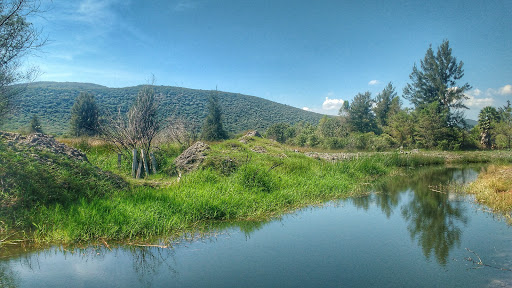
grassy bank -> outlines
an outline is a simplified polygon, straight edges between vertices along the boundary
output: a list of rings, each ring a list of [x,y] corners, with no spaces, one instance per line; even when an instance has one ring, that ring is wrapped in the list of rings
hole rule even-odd
[[[1,204],[0,217],[3,229],[22,231],[39,242],[79,242],[103,239],[115,240],[144,239],[187,231],[219,221],[264,220],[303,207],[327,201],[366,193],[368,186],[382,177],[396,173],[398,167],[411,167],[446,163],[446,157],[436,155],[387,153],[358,155],[349,161],[329,161],[308,157],[276,142],[259,138],[252,138],[244,143],[234,140],[213,144],[199,170],[186,174],[178,182],[172,161],[182,150],[178,147],[170,145],[162,147],[155,152],[160,164],[160,173],[143,180],[131,180],[129,164],[117,168],[117,155],[111,152],[106,145],[84,141],[69,142],[87,152],[90,163],[72,161],[63,156],[48,154],[52,161],[38,161],[41,153],[32,150],[28,152],[0,143],[4,169],[0,171],[0,179],[8,179],[14,184],[1,190],[12,199]],[[17,189],[18,181],[40,184],[30,189]],[[66,197],[53,197],[40,198],[39,194],[54,191],[48,195],[66,195]],[[115,175],[123,176],[125,185],[120,185]],[[96,165],[115,174],[111,174],[95,169]],[[26,178],[24,167],[30,167],[31,174]],[[14,166],[18,171],[13,179],[11,172]],[[50,186],[46,187],[46,183],[54,183],[56,187]],[[49,166],[56,172],[47,173]]]
[[[478,202],[487,206],[493,211],[505,216],[508,222],[512,224],[512,166],[501,166],[489,165],[485,171],[479,174],[477,180],[467,186],[465,190],[469,193],[474,194],[475,198]]]

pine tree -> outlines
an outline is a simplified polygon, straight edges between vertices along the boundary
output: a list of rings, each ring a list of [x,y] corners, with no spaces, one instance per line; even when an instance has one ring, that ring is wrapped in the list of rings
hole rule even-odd
[[[375,113],[377,122],[381,126],[387,126],[388,121],[390,116],[393,111],[392,110],[393,100],[398,97],[393,86],[391,82],[383,89],[383,91],[378,94],[375,100],[376,104],[373,110]]]
[[[420,61],[420,67],[413,65],[413,71],[410,75],[411,83],[407,84],[403,91],[403,96],[407,99],[414,105],[416,109],[422,109],[435,102],[439,104],[437,114],[449,113],[443,126],[455,126],[462,121],[462,114],[456,111],[460,109],[468,109],[462,102],[468,98],[464,93],[472,87],[467,83],[461,85],[458,81],[464,76],[463,61],[457,63],[457,59],[452,55],[452,50],[449,46],[449,40],[444,40],[442,44],[438,47],[436,55],[430,45],[423,60]]]
[[[98,127],[98,123],[99,111],[93,95],[82,91],[76,99],[74,104],[71,110],[71,118],[70,122],[71,130],[71,134],[78,137],[84,135],[91,136],[97,134]]]
[[[203,125],[202,130],[201,137],[203,140],[210,141],[222,140],[227,138],[227,133],[224,129],[222,123],[222,112],[216,95],[212,95],[209,99],[208,108],[208,114]]]

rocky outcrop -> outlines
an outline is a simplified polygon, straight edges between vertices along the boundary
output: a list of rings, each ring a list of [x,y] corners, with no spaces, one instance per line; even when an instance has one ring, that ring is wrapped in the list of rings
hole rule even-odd
[[[239,138],[239,140],[240,142],[245,144],[251,139],[254,137],[258,137],[260,138],[262,137],[260,133],[257,131],[255,130],[247,132],[244,136],[243,136]]]
[[[187,149],[173,161],[176,166],[176,169],[181,172],[189,172],[194,170],[198,168],[201,163],[203,162],[206,157],[206,152],[210,149],[209,145],[202,142],[198,141],[191,146]]]
[[[57,154],[65,155],[70,158],[82,161],[88,161],[88,160],[85,154],[79,150],[68,146],[57,141],[51,136],[39,133],[36,133],[28,135],[23,135],[16,133],[0,132],[0,138],[9,146],[15,146],[21,148],[23,150],[33,148],[42,151],[46,151]]]

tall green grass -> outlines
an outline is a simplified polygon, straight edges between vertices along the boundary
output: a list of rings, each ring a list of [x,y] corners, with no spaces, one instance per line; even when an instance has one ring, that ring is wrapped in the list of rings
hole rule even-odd
[[[156,151],[162,169],[159,175],[150,177],[151,186],[145,186],[147,180],[136,181],[127,186],[116,186],[114,181],[88,163],[77,163],[49,155],[48,159],[54,159],[53,173],[45,173],[49,168],[32,160],[25,160],[14,151],[0,152],[12,167],[17,165],[14,179],[0,164],[0,176],[27,185],[15,191],[27,193],[22,197],[31,203],[16,210],[16,217],[6,217],[13,208],[8,205],[1,205],[3,221],[15,228],[34,231],[33,237],[38,241],[80,242],[101,239],[145,239],[177,233],[194,229],[215,221],[263,220],[299,208],[366,192],[369,184],[401,167],[415,167],[423,165],[444,164],[445,158],[438,156],[391,153],[359,157],[350,161],[332,162],[310,158],[271,141],[255,138],[244,144],[231,140],[212,145],[208,157],[199,170],[183,175],[179,182],[173,174],[172,160],[184,149],[171,145],[162,147]],[[96,146],[80,144],[92,163],[128,178],[131,171],[126,167],[117,168],[117,155],[106,146]],[[59,185],[48,184],[57,179]],[[27,180],[23,182],[22,175],[28,175]]]

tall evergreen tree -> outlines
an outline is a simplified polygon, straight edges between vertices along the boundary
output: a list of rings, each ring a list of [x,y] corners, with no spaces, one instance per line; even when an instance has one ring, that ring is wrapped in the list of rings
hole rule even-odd
[[[210,141],[222,140],[227,138],[227,133],[224,129],[222,123],[222,112],[216,95],[211,95],[209,99],[208,108],[208,114],[203,125],[202,129],[201,138],[205,140]]]
[[[460,109],[467,109],[463,102],[467,97],[464,93],[472,87],[467,83],[462,84],[458,82],[464,76],[463,61],[457,62],[456,57],[452,56],[452,50],[449,46],[449,40],[444,40],[442,44],[437,49],[436,55],[430,45],[423,60],[421,60],[419,69],[415,64],[412,72],[409,76],[412,82],[406,85],[403,91],[403,96],[407,99],[418,109],[423,109],[428,105],[435,102],[439,103],[437,113],[442,114],[448,112],[447,122],[442,124],[446,126],[455,126],[459,124],[463,121],[463,115]]]
[[[347,123],[351,126],[353,131],[365,133],[370,132],[377,132],[377,124],[375,118],[375,116],[372,111],[372,101],[370,92],[365,92],[364,94],[358,93],[354,98],[348,109]]]
[[[421,60],[419,69],[415,64],[412,72],[409,76],[412,82],[406,85],[403,91],[403,96],[407,99],[415,106],[418,117],[422,117],[423,124],[431,125],[418,128],[420,142],[427,147],[436,147],[439,145],[445,147],[455,147],[460,146],[458,135],[464,125],[463,109],[467,109],[463,102],[467,98],[464,93],[472,87],[467,83],[459,83],[464,75],[463,62],[457,62],[457,59],[453,56],[448,40],[444,40],[442,44],[438,47],[435,55],[431,45],[428,49],[423,60]],[[420,111],[427,109],[432,116]],[[422,131],[428,134],[421,135]],[[441,123],[433,123],[434,120]]]
[[[375,113],[376,119],[379,125],[383,126],[387,126],[389,118],[392,112],[393,106],[393,100],[398,97],[394,87],[390,81],[387,86],[383,90],[382,92],[377,95],[375,102],[376,104],[373,110]]]
[[[90,136],[97,134],[98,126],[99,109],[96,103],[93,95],[82,91],[76,99],[74,104],[71,110],[71,118],[70,122],[71,130],[71,134],[74,136],[81,136],[85,135]]]

